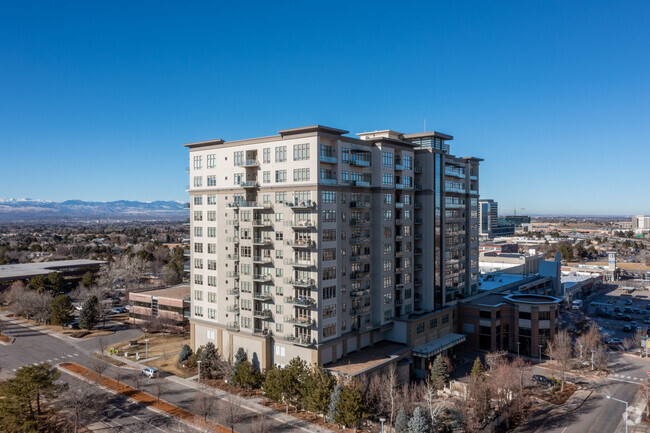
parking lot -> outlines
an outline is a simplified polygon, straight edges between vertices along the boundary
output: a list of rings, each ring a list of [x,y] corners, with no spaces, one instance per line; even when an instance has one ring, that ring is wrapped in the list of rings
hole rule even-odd
[[[615,338],[623,339],[632,337],[638,329],[642,330],[646,335],[650,326],[650,291],[646,290],[635,290],[629,293],[625,293],[620,289],[617,289],[601,294],[590,300],[588,304],[585,308],[586,314],[597,322],[601,329],[604,339]]]

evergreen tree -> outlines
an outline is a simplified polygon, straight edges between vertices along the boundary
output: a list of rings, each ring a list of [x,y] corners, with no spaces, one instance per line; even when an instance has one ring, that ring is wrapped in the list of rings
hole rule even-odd
[[[444,388],[449,382],[449,377],[450,377],[447,364],[444,361],[443,357],[439,354],[435,359],[431,371],[431,380],[433,385],[435,389],[440,390]]]
[[[232,369],[230,377],[231,381],[237,370],[237,369],[242,362],[247,360],[247,355],[244,349],[240,347],[237,351],[235,355],[235,360]]]
[[[255,388],[259,388],[263,381],[263,377],[261,373],[253,366],[251,362],[245,360],[241,362],[232,378],[232,383],[244,387],[248,389]]]
[[[82,309],[79,316],[79,324],[81,329],[91,329],[97,324],[99,315],[99,302],[96,296],[92,296],[83,304]]]
[[[472,377],[477,377],[482,376],[484,372],[484,368],[482,363],[479,357],[477,357],[474,362],[470,375]]]
[[[179,364],[185,361],[192,355],[192,351],[190,347],[186,344],[185,346],[184,344],[179,354],[178,360]]]
[[[328,408],[327,421],[331,423],[336,423],[337,408],[340,395],[342,390],[342,384],[337,384],[334,389],[331,395]]]
[[[426,433],[430,430],[425,416],[421,411],[420,407],[416,407],[413,412],[413,416],[408,422],[408,433]]]
[[[397,415],[395,422],[395,429],[396,433],[408,433],[409,425],[409,418],[405,411],[401,409],[400,409]]]
[[[95,278],[94,274],[90,271],[87,271],[82,277],[80,284],[85,287],[90,287],[94,285],[95,283]]]
[[[266,397],[273,401],[280,403],[284,402],[283,398],[282,377],[282,369],[278,368],[277,366],[273,365],[271,369],[267,370],[265,379],[264,384],[264,393]]]
[[[334,389],[335,382],[335,378],[325,370],[322,365],[316,365],[305,374],[302,389],[302,401],[306,410],[319,414],[326,414],[329,408],[330,398]]]
[[[203,346],[203,349],[200,353],[198,360],[201,360],[202,374],[205,377],[210,378],[214,378],[218,369],[219,357],[216,347],[213,343],[209,342]]]
[[[283,383],[285,387],[288,403],[297,407],[299,405],[302,394],[303,384],[306,376],[309,370],[305,361],[298,357],[294,357],[284,369],[283,379]]]
[[[62,291],[65,283],[62,274],[55,272],[48,273],[46,285],[48,289],[52,291],[53,293],[57,293]]]
[[[61,294],[56,296],[53,300],[51,304],[51,323],[54,325],[63,325],[71,321],[70,311],[72,307],[71,301],[69,297],[65,294]]]
[[[354,382],[349,385],[344,386],[339,397],[339,401],[337,407],[337,413],[335,418],[336,422],[350,428],[357,428],[363,419],[367,416],[365,412],[365,407],[361,390]]]
[[[483,364],[481,363],[480,358],[477,357],[472,368],[470,375],[470,379],[468,387],[468,392],[471,403],[472,414],[479,423],[484,423],[491,411],[491,399],[489,387],[485,377]]]

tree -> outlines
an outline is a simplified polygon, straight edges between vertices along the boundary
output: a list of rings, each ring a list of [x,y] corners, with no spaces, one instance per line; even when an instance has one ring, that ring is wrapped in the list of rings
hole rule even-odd
[[[436,397],[438,392],[433,384],[433,381],[429,378],[425,381],[422,397],[426,405],[432,428],[436,426],[437,422],[437,418],[442,410],[441,406],[437,402]]]
[[[79,322],[80,328],[89,330],[96,326],[97,324],[99,312],[98,307],[99,302],[97,297],[93,296],[86,301],[83,305],[79,317]]]
[[[650,378],[646,378],[643,382],[641,386],[641,389],[644,400],[644,407],[645,417],[647,418],[650,414]]]
[[[434,387],[438,390],[443,389],[449,381],[449,372],[446,364],[440,354],[435,359],[431,371],[431,380]]]
[[[160,403],[160,396],[168,390],[168,384],[163,378],[159,377],[155,379],[153,389],[154,389],[154,393],[157,399],[157,402]]]
[[[408,422],[408,433],[427,433],[429,429],[426,417],[421,411],[420,407],[416,407],[413,412],[413,416]]]
[[[54,293],[58,293],[62,291],[64,287],[65,283],[64,279],[61,273],[57,272],[50,272],[47,277],[47,283],[46,288]]]
[[[219,363],[219,355],[215,345],[209,341],[202,349],[199,354],[198,359],[201,360],[201,364],[202,376],[209,378],[214,378],[218,376],[217,372],[220,370]]]
[[[259,388],[263,381],[263,376],[249,361],[245,360],[238,367],[235,373],[231,378],[231,382],[236,385],[244,387],[250,390],[252,388]]]
[[[92,385],[84,381],[75,381],[70,386],[58,399],[58,404],[61,410],[69,411],[72,415],[72,420],[74,427],[74,432],[77,433],[79,428],[90,423],[103,408],[107,400],[106,394],[98,390]]]
[[[192,404],[192,412],[196,414],[201,417],[204,423],[207,422],[208,417],[212,415],[215,410],[215,398],[200,390],[195,393],[195,395]]]
[[[397,370],[395,364],[390,364],[387,375],[385,376],[385,380],[386,394],[388,397],[390,405],[390,413],[389,420],[392,425],[394,419],[396,404],[396,399],[399,385],[398,380]]]
[[[491,399],[490,392],[484,372],[484,367],[479,358],[477,357],[472,368],[470,375],[470,379],[468,387],[468,395],[470,402],[471,411],[470,412],[476,421],[481,424],[485,422],[491,410]]]
[[[596,368],[600,371],[602,371],[606,369],[608,365],[608,356],[607,352],[601,344],[596,350],[594,354],[594,363]]]
[[[183,345],[181,350],[179,354],[178,361],[179,363],[183,363],[185,361],[192,355],[192,351],[190,347],[186,344],[184,345]]]
[[[83,275],[81,280],[80,283],[81,285],[88,288],[94,285],[95,283],[95,275],[90,270]]]
[[[356,429],[362,420],[367,416],[363,399],[363,396],[359,387],[354,381],[348,385],[343,386],[337,407],[337,414],[335,419],[337,423],[344,425],[346,427]]]
[[[104,361],[101,359],[94,356],[93,356],[90,361],[92,370],[99,374],[100,378],[100,380],[104,373],[108,368],[108,364]]]
[[[333,392],[336,380],[331,374],[324,370],[323,366],[319,364],[313,366],[312,369],[305,374],[302,390],[302,400],[306,409],[314,413],[325,415],[328,411],[331,396]]]
[[[15,387],[20,388],[19,394],[25,397],[28,403],[30,413],[41,414],[41,399],[44,397],[55,398],[63,388],[55,383],[60,376],[60,372],[49,364],[45,363],[40,363],[42,364],[25,366],[17,370],[14,378],[6,381],[12,383]]]
[[[401,408],[398,412],[395,422],[395,429],[396,433],[408,433],[409,425],[409,418],[406,412],[402,409]]]
[[[567,261],[574,261],[573,249],[568,245],[567,244],[563,244],[559,246],[559,252],[561,253],[562,259],[562,260]]]
[[[479,357],[478,356],[475,360],[472,368],[470,374],[471,377],[480,377],[484,372],[484,368],[482,363]]]
[[[571,337],[567,331],[561,330],[556,335],[554,339],[547,344],[546,352],[553,362],[550,366],[561,375],[561,391],[564,391],[564,388],[566,376],[566,372],[570,369],[573,358],[572,353],[572,341]]]
[[[243,418],[243,409],[240,402],[238,397],[232,394],[228,394],[226,397],[225,406],[225,419],[227,426],[229,426],[231,430],[231,433],[234,433],[234,428]]]
[[[51,323],[54,325],[63,325],[71,321],[70,309],[71,311],[72,306],[70,298],[66,294],[61,294],[56,296],[53,300],[51,304]]]
[[[342,384],[337,384],[334,389],[330,397],[327,416],[327,421],[331,423],[336,422],[336,418],[338,411],[337,412],[338,403],[342,389]]]
[[[231,381],[234,375],[235,375],[238,368],[241,363],[247,360],[247,355],[245,351],[241,346],[237,351],[235,356],[235,360],[233,364],[232,370],[230,376]]]

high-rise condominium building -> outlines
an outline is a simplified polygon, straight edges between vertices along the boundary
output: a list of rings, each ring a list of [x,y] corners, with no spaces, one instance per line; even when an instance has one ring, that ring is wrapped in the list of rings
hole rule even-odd
[[[345,136],[349,132],[320,125],[279,131],[279,135],[227,142],[216,140],[186,144],[190,152],[192,338],[195,348],[212,341],[223,355],[231,356],[242,346],[254,364],[263,369],[285,364],[294,357],[325,364],[381,340],[405,340],[418,320],[441,312],[455,300],[478,292],[478,174],[480,158],[458,158],[449,154],[449,135],[438,133],[403,134],[389,130]],[[448,315],[441,320],[435,339],[453,331]]]
[[[483,199],[479,201],[479,236],[484,237],[492,237],[494,229],[498,226],[498,203],[491,199]]]

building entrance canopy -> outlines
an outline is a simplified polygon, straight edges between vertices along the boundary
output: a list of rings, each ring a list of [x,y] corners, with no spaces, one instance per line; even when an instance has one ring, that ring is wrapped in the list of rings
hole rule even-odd
[[[436,340],[415,348],[412,353],[414,357],[429,358],[438,354],[465,341],[466,339],[465,335],[452,333]]]

